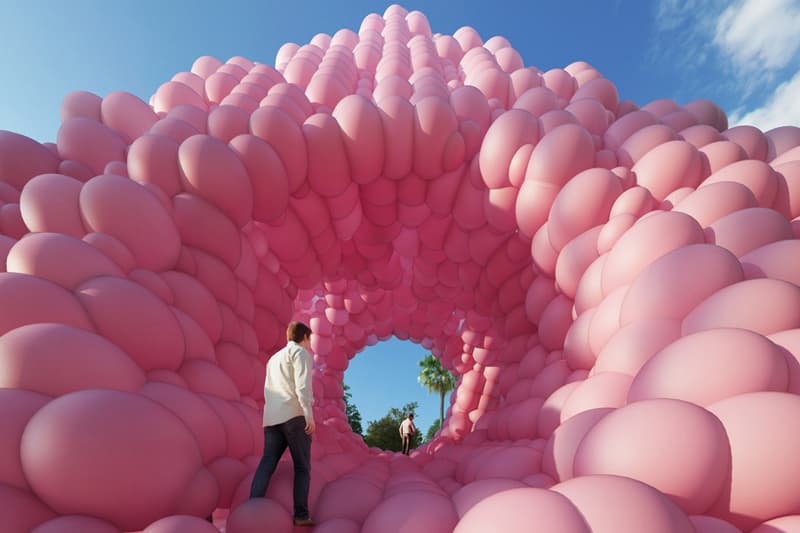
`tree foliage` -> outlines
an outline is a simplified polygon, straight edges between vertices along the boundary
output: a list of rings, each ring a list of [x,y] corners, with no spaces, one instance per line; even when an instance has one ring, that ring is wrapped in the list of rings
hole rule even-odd
[[[362,435],[363,431],[361,414],[356,406],[352,402],[352,394],[349,392],[350,388],[347,384],[343,384],[344,393],[343,397],[346,408],[346,412],[350,426],[355,434]]]
[[[412,402],[405,405],[400,409],[394,408],[390,408],[389,412],[383,417],[377,420],[368,422],[364,440],[368,446],[378,448],[389,451],[401,451],[402,447],[402,443],[399,431],[400,425],[409,413],[415,414],[418,407],[417,402]],[[410,448],[415,448],[421,444],[421,436],[419,430],[412,438]]]
[[[441,361],[432,354],[428,354],[418,364],[421,369],[418,378],[419,383],[423,385],[429,392],[440,394],[440,410],[439,427],[443,423],[444,413],[444,401],[445,395],[455,387],[456,380],[452,373],[441,365]]]
[[[426,432],[424,442],[428,442],[432,440],[437,432],[441,426],[441,422],[437,418],[433,423]]]

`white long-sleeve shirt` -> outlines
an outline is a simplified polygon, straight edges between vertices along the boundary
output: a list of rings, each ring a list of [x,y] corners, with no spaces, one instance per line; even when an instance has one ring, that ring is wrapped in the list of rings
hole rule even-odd
[[[266,367],[266,376],[264,388],[265,406],[263,416],[263,426],[271,426],[285,422],[292,418],[299,416],[305,416],[307,423],[313,420],[312,364],[310,355],[301,344],[290,341],[285,347],[273,355],[269,360]]]

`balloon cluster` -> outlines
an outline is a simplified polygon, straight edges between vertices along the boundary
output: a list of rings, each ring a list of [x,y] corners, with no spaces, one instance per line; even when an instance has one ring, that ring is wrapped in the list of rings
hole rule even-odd
[[[800,128],[727,127],[726,115],[710,101],[634,103],[620,100],[615,86],[583,61],[545,72],[526,66],[504,37],[483,40],[467,26],[451,36],[432,33],[424,15],[394,6],[365,18],[358,33],[344,30],[280,48],[275,68],[236,56],[225,63],[206,56],[159,88],[148,104],[127,93],[73,93],[64,98],[58,142],[41,144],[18,134],[0,132],[0,505],[4,531],[217,531],[203,517],[226,515],[229,532],[291,531],[291,465],[281,462],[265,499],[246,500],[260,452],[263,371],[291,319],[307,320],[313,331],[315,412],[319,430],[313,446],[312,512],[324,532],[426,532],[543,531],[571,533],[790,531],[800,524]],[[425,345],[459,378],[447,418],[436,438],[407,458],[369,448],[347,426],[341,383],[350,357],[393,335]]]

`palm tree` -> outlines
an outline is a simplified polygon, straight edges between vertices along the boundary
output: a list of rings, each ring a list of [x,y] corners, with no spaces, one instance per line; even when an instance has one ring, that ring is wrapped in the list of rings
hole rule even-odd
[[[419,383],[425,387],[430,393],[437,392],[440,396],[440,416],[439,420],[440,428],[443,422],[445,394],[450,391],[455,387],[455,378],[448,370],[443,367],[438,359],[432,354],[428,354],[418,363],[421,369],[418,379]]]

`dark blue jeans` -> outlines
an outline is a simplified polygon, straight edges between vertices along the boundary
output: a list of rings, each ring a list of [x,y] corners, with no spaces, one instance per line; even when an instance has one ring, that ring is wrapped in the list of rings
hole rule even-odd
[[[251,487],[250,498],[264,497],[271,477],[282,455],[288,446],[294,465],[294,518],[309,518],[308,497],[310,484],[311,438],[305,431],[306,422],[304,416],[299,416],[280,424],[264,427],[264,449],[263,456],[256,470]]]

